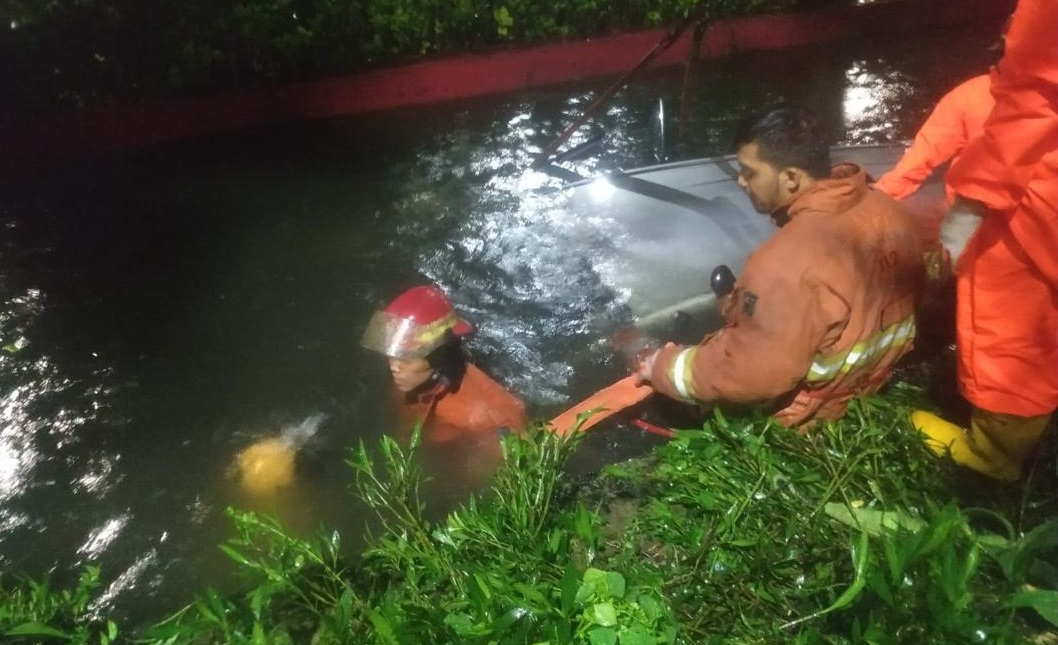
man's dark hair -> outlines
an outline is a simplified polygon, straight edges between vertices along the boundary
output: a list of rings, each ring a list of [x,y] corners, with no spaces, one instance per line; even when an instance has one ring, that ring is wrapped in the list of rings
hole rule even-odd
[[[778,168],[796,167],[806,172],[815,179],[823,179],[830,176],[831,168],[828,145],[816,116],[812,111],[804,107],[784,102],[764,107],[751,114],[740,125],[736,131],[734,142],[736,149],[751,143],[757,143],[760,159]]]

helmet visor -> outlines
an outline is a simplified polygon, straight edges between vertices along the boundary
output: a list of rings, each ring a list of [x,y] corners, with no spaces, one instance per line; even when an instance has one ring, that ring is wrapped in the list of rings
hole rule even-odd
[[[361,346],[397,359],[411,359],[424,357],[448,340],[450,330],[460,321],[454,314],[449,315],[425,325],[419,325],[409,318],[396,316],[384,311],[376,311],[370,320],[360,340]]]

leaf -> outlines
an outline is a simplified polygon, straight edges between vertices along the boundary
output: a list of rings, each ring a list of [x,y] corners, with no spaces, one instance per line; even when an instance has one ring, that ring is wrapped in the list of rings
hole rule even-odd
[[[901,529],[911,532],[917,532],[923,529],[926,525],[924,521],[899,511],[886,511],[864,508],[852,508],[842,503],[830,502],[823,507],[827,515],[853,528],[867,532],[873,537],[879,537],[883,532]]]
[[[567,615],[572,611],[576,601],[580,585],[578,571],[571,561],[567,566],[559,584],[560,592],[560,604],[562,612]]]
[[[527,616],[533,615],[529,610],[523,607],[514,607],[503,614],[494,621],[492,627],[493,634],[499,634],[507,630],[512,626]]]
[[[1053,625],[1058,626],[1058,591],[1039,589],[1025,584],[1013,597],[1006,601],[1005,606],[1010,607],[1028,607],[1033,609],[1042,617]]]
[[[617,635],[616,631],[610,628],[595,628],[588,632],[589,643],[592,645],[616,645],[617,641]]]
[[[635,626],[627,630],[623,630],[618,633],[620,645],[655,645],[657,639],[643,627],[639,626]]]
[[[957,507],[950,504],[942,509],[939,514],[920,531],[916,533],[916,539],[912,553],[917,556],[930,554],[948,542],[953,531],[960,527],[966,527],[966,520]]]
[[[537,588],[521,582],[515,582],[513,585],[514,589],[521,593],[522,597],[529,600],[538,607],[547,607],[550,603],[543,593]]]
[[[450,628],[459,636],[463,637],[478,636],[482,635],[483,630],[475,624],[473,620],[468,614],[460,612],[461,613],[448,613],[443,620],[444,624]]]
[[[247,558],[237,551],[226,545],[220,545],[219,548],[232,559],[240,564],[250,566],[251,562]]]
[[[1036,527],[1020,539],[1011,544],[1009,549],[1001,554],[997,558],[1007,578],[1017,585],[1026,581],[1028,573],[1036,559],[1035,553],[1058,545],[1058,520],[1051,520]]]
[[[617,625],[617,612],[612,602],[602,602],[593,606],[591,614],[594,622],[602,626],[608,627]]]
[[[851,603],[864,587],[866,583],[865,573],[869,562],[869,535],[865,532],[861,534],[859,543],[853,547],[852,554],[855,567],[855,577],[851,586],[825,611],[829,612],[846,607]]]
[[[375,609],[368,609],[368,615],[379,641],[389,645],[400,645],[392,626],[387,618]]]
[[[884,575],[878,570],[874,570],[867,576],[867,587],[874,592],[890,607],[894,607],[894,600],[892,592],[888,583]]]
[[[606,573],[606,584],[610,597],[618,599],[623,598],[625,593],[626,585],[624,576],[617,572],[611,572]]]
[[[785,629],[818,617],[846,607],[852,603],[866,585],[866,574],[869,561],[869,536],[866,531],[861,533],[859,542],[851,548],[855,571],[855,577],[853,582],[838,599],[827,608],[787,623],[781,626]]]
[[[590,566],[582,575],[582,583],[578,589],[576,600],[577,603],[583,603],[593,596],[601,596],[602,592],[605,588],[605,578],[606,572]]]
[[[62,631],[45,624],[37,622],[27,622],[19,624],[3,633],[6,636],[46,636],[71,640],[72,636]]]
[[[471,579],[471,583],[468,585],[467,590],[471,598],[480,610],[487,611],[491,602],[492,594],[489,584],[479,572],[473,572]]]

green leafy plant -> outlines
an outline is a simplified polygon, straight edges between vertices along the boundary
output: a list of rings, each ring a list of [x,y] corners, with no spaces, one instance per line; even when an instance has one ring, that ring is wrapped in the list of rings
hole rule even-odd
[[[419,433],[405,447],[386,437],[376,446],[359,445],[347,459],[357,478],[353,491],[375,513],[365,548],[343,555],[340,536],[322,529],[314,539],[292,538],[274,518],[230,510],[236,533],[222,547],[237,569],[240,585],[233,593],[207,590],[178,613],[143,630],[137,640],[150,643],[411,643],[640,645],[650,643],[902,643],[1043,642],[1054,631],[1058,566],[1058,520],[1054,482],[1041,476],[1018,490],[985,487],[930,453],[907,420],[922,391],[912,384],[896,383],[885,395],[854,402],[844,420],[818,426],[802,437],[758,413],[715,413],[699,428],[682,430],[648,456],[576,477],[567,468],[582,435],[558,436],[541,426],[503,440],[504,461],[487,490],[441,518],[430,515],[419,491],[427,483],[418,465]],[[91,571],[78,588],[62,592],[32,581],[7,590],[0,606],[0,633],[32,643],[49,639],[104,643],[114,640],[117,630],[83,619],[98,572]]]
[[[1052,626],[1058,627],[1058,519],[1052,519],[1034,528],[1019,539],[1002,542],[996,540],[984,541],[985,548],[996,558],[1007,581],[1015,586],[1017,590],[1013,597],[1007,599],[1006,607],[1029,607]]]
[[[352,584],[353,579],[340,555],[340,538],[336,532],[323,533],[308,541],[288,535],[275,518],[228,508],[236,529],[236,536],[220,547],[239,566],[237,570],[247,590],[239,594],[223,595],[209,588],[194,602],[167,619],[151,627],[146,634],[147,642],[183,643],[214,642],[247,642],[296,643],[308,638],[317,643],[357,643],[354,635],[364,628],[359,623],[366,608]]]
[[[581,609],[581,618],[576,640],[594,645],[649,645],[675,642],[676,628],[670,619],[666,605],[654,590],[643,589],[633,594],[626,587],[625,578],[618,572],[590,568],[585,571],[574,601]]]
[[[114,642],[118,635],[118,626],[112,621],[98,621],[89,613],[89,604],[99,584],[100,570],[95,566],[89,566],[84,569],[74,587],[62,589],[54,589],[47,578],[39,581],[26,578],[16,581],[0,577],[0,635],[5,643],[21,643],[64,642],[79,644],[97,643],[103,645]]]
[[[1052,546],[1045,529],[1028,533],[1018,556],[995,535],[972,530],[968,516],[951,496],[960,473],[930,457],[906,417],[918,391],[911,387],[896,404],[880,397],[854,402],[844,420],[814,428],[803,438],[753,413],[730,418],[718,410],[702,430],[683,430],[648,460],[606,468],[612,495],[620,494],[637,499],[638,515],[626,533],[637,551],[664,572],[665,594],[677,612],[681,637],[701,642],[819,642],[924,643],[974,642],[984,635],[996,642],[1017,642],[1033,631],[1024,614],[1009,611],[1012,606],[1029,606],[1045,618],[1048,586],[1015,587],[1031,569],[1039,586],[1054,570],[1039,557]],[[1003,576],[980,555],[993,552],[1008,571]]]

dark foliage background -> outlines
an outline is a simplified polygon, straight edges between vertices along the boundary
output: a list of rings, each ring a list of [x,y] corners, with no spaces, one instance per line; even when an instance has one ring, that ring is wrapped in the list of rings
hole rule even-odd
[[[676,24],[692,12],[708,12],[711,17],[726,17],[829,4],[844,4],[848,0],[181,0],[0,0],[3,28],[0,37],[0,112],[15,116],[149,98],[169,98],[317,78],[433,55],[446,55],[586,37]]]

